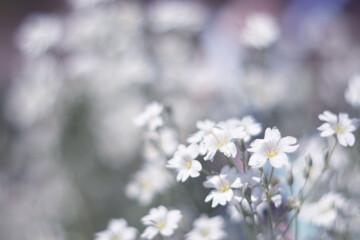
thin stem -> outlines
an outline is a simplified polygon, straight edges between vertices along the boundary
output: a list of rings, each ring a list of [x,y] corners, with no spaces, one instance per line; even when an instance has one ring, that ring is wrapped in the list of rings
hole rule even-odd
[[[231,165],[233,165],[240,173],[240,171],[237,166],[236,163],[235,163],[233,158],[229,157],[229,161]]]
[[[200,171],[206,175],[206,176],[210,176],[212,174],[205,169],[203,169]]]
[[[273,176],[274,168],[273,166],[271,172],[268,182],[267,187],[268,188],[271,182],[272,176]]]
[[[267,180],[262,168],[259,168],[260,173],[263,178],[263,183],[264,181],[268,184],[263,184],[265,188],[264,190],[265,190],[267,205],[267,209],[269,216],[270,231],[271,235],[271,239],[274,239],[273,230],[273,218],[271,208],[271,198],[269,192],[269,187],[270,181],[267,181]],[[273,167],[270,176],[271,179],[274,169],[274,168]]]
[[[252,218],[254,231],[255,237],[256,239],[257,233],[257,228],[255,220],[255,216],[253,208],[250,201],[248,199],[248,203],[250,207]]]
[[[336,147],[338,142],[336,138],[335,141],[335,143],[333,147],[327,157],[325,161],[325,165],[321,172],[312,185],[306,194],[301,200],[299,206],[296,211],[295,213],[289,222],[286,229],[285,230],[282,235],[282,237],[284,237],[294,219],[296,218],[300,211],[300,209],[303,204],[313,189],[317,184],[321,178],[323,174],[327,169],[326,163],[327,165]],[[304,187],[306,183],[307,182],[305,182]]]

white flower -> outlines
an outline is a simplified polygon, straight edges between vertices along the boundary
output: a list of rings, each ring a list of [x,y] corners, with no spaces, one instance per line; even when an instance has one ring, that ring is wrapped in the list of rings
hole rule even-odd
[[[255,48],[260,49],[266,48],[273,44],[279,37],[280,33],[279,27],[274,18],[266,13],[255,13],[247,18],[243,29],[241,33],[241,39],[244,45]]]
[[[159,130],[160,131],[152,132],[147,132],[146,135],[146,139],[154,143],[160,152],[168,156],[171,156],[176,150],[179,144],[178,139],[177,132],[173,129],[168,127],[164,127]]]
[[[206,155],[203,160],[212,160],[218,150],[224,154],[225,156],[234,158],[235,157],[237,153],[237,149],[235,143],[231,140],[236,139],[240,139],[244,137],[245,136],[245,132],[244,132],[242,127],[238,127],[240,128],[229,129],[225,129],[213,128],[213,129],[212,133],[206,136],[202,144],[203,144],[204,149],[206,149]]]
[[[42,54],[52,47],[56,46],[60,39],[62,35],[62,27],[60,19],[56,16],[50,15],[40,14],[42,15],[34,15],[29,17],[20,28],[20,29],[16,37],[17,44],[21,51],[31,56],[38,56]]]
[[[326,122],[321,125],[317,130],[321,131],[320,136],[327,137],[331,136],[335,134],[339,143],[343,146],[347,147],[348,146],[353,146],[355,142],[355,137],[352,132],[356,130],[355,122],[358,120],[354,119],[350,119],[346,113],[339,113],[338,117],[330,111],[325,111],[319,115],[319,119]]]
[[[346,101],[354,107],[360,107],[360,74],[358,75],[356,75],[349,80],[348,88],[345,91],[345,97]]]
[[[150,17],[150,23],[152,30],[159,32],[165,32],[170,30],[191,31],[195,31],[199,29],[205,20],[206,14],[202,6],[195,2],[164,1],[153,4],[149,11]]]
[[[249,160],[249,165],[255,168],[262,167],[265,163],[268,158],[270,163],[274,168],[279,168],[284,165],[286,166],[288,162],[288,158],[286,153],[290,153],[295,151],[298,147],[298,145],[293,145],[297,142],[296,138],[288,136],[281,139],[280,131],[276,128],[266,128],[264,139],[257,139],[252,142],[248,151],[253,153]]]
[[[134,121],[135,125],[139,127],[145,126],[146,125],[150,131],[154,131],[155,130],[159,127],[163,125],[163,120],[161,116],[160,116],[163,110],[163,106],[156,102],[150,103],[152,104],[147,105],[145,111],[137,117]]]
[[[320,200],[316,202],[303,205],[300,216],[305,219],[309,220],[314,224],[328,228],[332,228],[338,216],[338,210],[343,208],[345,203],[345,199],[339,194],[332,192],[330,192],[322,196]]]
[[[167,207],[161,206],[157,207],[159,208],[154,208],[150,209],[149,214],[145,216],[141,219],[142,223],[147,226],[141,237],[147,239],[153,239],[159,232],[163,236],[167,237],[171,236],[178,227],[178,224],[182,217],[180,210],[172,210],[168,211]]]
[[[206,215],[202,215],[202,216],[195,220],[193,224],[194,228],[187,234],[185,235],[185,239],[188,240],[217,240],[224,239],[227,235],[225,231],[224,232],[224,227],[225,223],[223,218],[221,216],[217,216],[210,218]]]
[[[202,169],[201,163],[195,159],[199,154],[199,150],[197,145],[191,145],[187,147],[183,146],[185,145],[180,145],[175,153],[173,158],[168,161],[167,167],[172,169],[176,169],[178,173],[177,177],[177,181],[182,181],[182,182],[186,181],[189,177],[195,178],[199,176]]]
[[[210,120],[202,120],[204,121],[199,121],[196,123],[196,127],[200,130],[199,131],[190,136],[187,140],[187,142],[192,143],[198,143],[204,139],[204,137],[212,133],[212,131],[216,123]]]
[[[216,207],[219,204],[223,206],[228,202],[232,200],[234,196],[234,189],[240,188],[242,185],[241,181],[237,174],[237,170],[235,168],[231,168],[227,165],[221,169],[220,175],[211,176],[207,177],[207,181],[203,182],[204,187],[209,188],[215,188],[215,190],[212,190],[208,195],[205,200],[206,203],[212,200],[212,207]]]
[[[238,122],[239,126],[243,127],[245,132],[245,136],[243,138],[245,142],[248,142],[252,136],[254,136],[258,135],[261,131],[262,129],[260,124],[256,122],[254,118],[251,116],[245,116]]]
[[[170,187],[173,183],[173,177],[164,167],[159,164],[152,163],[148,163],[139,171],[135,175],[130,183],[126,186],[125,193],[129,198],[138,200],[141,205],[147,205],[151,203],[156,194],[160,193],[164,191]]]
[[[95,240],[135,240],[136,238],[137,230],[133,227],[131,227],[127,226],[127,221],[123,219],[111,219],[109,223],[107,229],[101,232],[96,233],[95,236]]]

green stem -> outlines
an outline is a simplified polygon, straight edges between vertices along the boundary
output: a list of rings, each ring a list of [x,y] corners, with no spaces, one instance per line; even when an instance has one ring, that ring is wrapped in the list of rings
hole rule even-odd
[[[321,178],[323,174],[327,169],[326,163],[327,165],[336,147],[338,142],[336,138],[335,141],[335,143],[333,147],[327,157],[325,161],[325,165],[321,172],[314,182],[311,186],[309,190],[303,198],[301,199],[300,204],[295,213],[289,222],[286,229],[285,230],[282,235],[283,238],[289,229],[294,219],[297,218],[298,215],[301,207],[313,189],[317,184]],[[304,188],[306,184],[306,182],[305,181]]]
[[[274,167],[272,167],[272,168],[268,182],[267,187],[268,188],[269,188],[269,184],[270,185],[273,174],[274,170]]]

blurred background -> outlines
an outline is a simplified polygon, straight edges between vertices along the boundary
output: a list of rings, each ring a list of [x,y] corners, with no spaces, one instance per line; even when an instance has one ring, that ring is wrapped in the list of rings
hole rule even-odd
[[[187,210],[195,217],[202,212],[215,213],[203,200],[207,190],[201,190],[201,181],[192,180],[180,187],[170,185],[163,188],[148,201],[141,201],[127,192],[128,184],[137,180],[136,174],[151,151],[144,132],[133,124],[133,118],[140,114],[148,103],[158,101],[166,105],[172,127],[161,133],[165,155],[169,159],[179,143],[185,143],[186,138],[196,130],[196,121],[208,118],[216,121],[252,114],[265,127],[278,126],[281,131],[301,139],[317,135],[315,128],[321,124],[317,117],[323,110],[349,112],[351,117],[359,117],[359,107],[350,105],[343,97],[349,80],[360,72],[360,2],[355,0],[323,0],[225,1],[221,0],[183,1],[51,0],[1,0],[0,5],[0,210],[0,238],[6,240],[25,239],[92,239],[94,233],[104,229],[109,219],[123,217],[132,225],[142,229],[139,219],[153,206],[163,204],[184,209],[189,208],[189,198],[196,208]],[[360,191],[346,186],[341,190],[359,198]],[[169,179],[174,179],[170,172]]]

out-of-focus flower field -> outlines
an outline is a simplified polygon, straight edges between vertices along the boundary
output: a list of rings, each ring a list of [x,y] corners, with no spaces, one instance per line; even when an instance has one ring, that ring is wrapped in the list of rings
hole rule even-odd
[[[185,239],[189,240],[258,239],[359,239],[360,187],[360,130],[360,4],[355,0],[202,1],[178,0],[136,1],[104,0],[67,0],[64,9],[51,12],[32,12],[24,17],[11,38],[17,54],[9,57],[10,80],[1,85],[0,150],[0,240],[86,240]],[[4,50],[1,63],[8,58]]]

